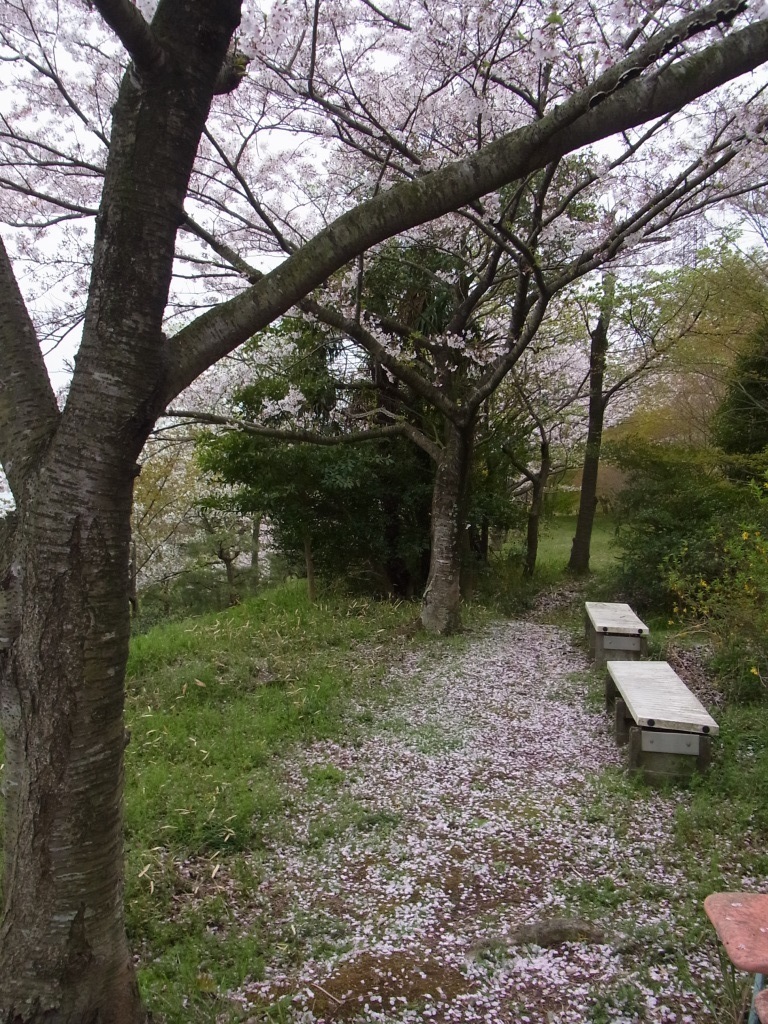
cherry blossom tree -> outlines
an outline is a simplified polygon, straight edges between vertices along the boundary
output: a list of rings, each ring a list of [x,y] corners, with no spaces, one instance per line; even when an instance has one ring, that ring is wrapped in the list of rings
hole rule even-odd
[[[735,162],[742,166],[742,129],[727,146],[719,123],[702,141],[703,151],[691,160],[665,168],[653,154],[659,124],[623,144],[608,161],[588,156],[561,158],[459,215],[408,234],[406,242],[379,248],[300,302],[304,314],[353,342],[362,353],[346,386],[360,389],[364,383],[354,371],[363,371],[384,399],[371,404],[372,417],[390,416],[390,431],[402,430],[431,457],[436,467],[431,520],[431,568],[421,608],[421,621],[427,629],[445,633],[460,627],[461,551],[475,434],[480,410],[539,333],[553,298],[564,294],[587,275],[621,257],[625,264],[635,250],[645,253],[669,241],[669,233],[747,186],[744,177],[733,178]],[[538,525],[550,459],[543,455],[538,474],[530,478],[535,511],[530,523],[528,571],[533,572]],[[639,363],[621,382],[613,381],[604,404],[642,371]],[[544,430],[535,400],[520,393],[523,406]],[[348,433],[335,439],[344,444],[372,435]],[[592,402],[591,421],[597,431],[597,406]],[[583,515],[579,551],[588,521]],[[288,440],[297,438],[295,431],[282,434]],[[315,439],[331,444],[327,434]],[[639,151],[646,166],[637,166]],[[607,195],[613,207],[605,212]],[[598,451],[593,438],[588,450]],[[543,451],[550,446],[542,435]]]
[[[5,0],[0,28],[3,88],[0,146],[3,234],[0,250],[0,456],[17,508],[3,529],[0,712],[6,747],[3,907],[0,923],[0,1013],[6,1020],[135,1024],[144,1017],[124,928],[122,868],[123,684],[129,633],[128,585],[131,497],[138,456],[158,416],[196,377],[373,246],[460,208],[475,216],[484,196],[518,185],[570,152],[610,136],[635,146],[641,136],[661,143],[661,127],[674,112],[768,59],[768,23],[743,0],[712,4],[573,3],[562,16],[537,3],[428,5],[410,2],[282,4],[263,14],[234,0],[164,0],[134,4],[126,0]],[[712,100],[706,156],[692,152],[702,142],[693,114],[676,141],[685,178],[752,157],[761,123],[747,89],[739,98],[740,124],[726,114],[730,101]],[[81,337],[67,400],[59,409],[42,352],[77,326]],[[509,355],[487,366],[486,389],[507,369]],[[644,230],[635,213],[625,232]],[[323,150],[307,144],[307,135],[325,140]],[[670,178],[670,209],[679,199]]]

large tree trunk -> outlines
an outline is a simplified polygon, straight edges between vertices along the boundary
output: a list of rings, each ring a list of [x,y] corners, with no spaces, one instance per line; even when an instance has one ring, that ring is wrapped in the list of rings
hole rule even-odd
[[[20,636],[1,656],[0,717],[6,741],[4,908],[0,932],[0,1019],[22,1024],[60,1022],[134,1024],[144,1018],[124,929],[122,860],[123,680],[129,638],[129,534],[132,474],[124,456],[113,450],[94,463],[94,451],[72,451],[56,445],[28,490],[29,498],[21,512],[12,551],[20,575]]]
[[[177,234],[192,166],[229,40],[240,19],[238,0],[187,0],[161,4],[152,27],[166,55],[158,61],[144,48],[147,63],[126,73],[114,109],[109,156],[96,226],[92,274],[77,365],[63,413],[58,412],[31,322],[26,314],[3,248],[0,252],[0,336],[4,365],[0,391],[0,453],[17,503],[18,521],[2,580],[15,590],[10,641],[0,656],[0,713],[7,746],[3,905],[0,921],[0,1020],[18,1024],[139,1024],[144,1018],[124,929],[122,859],[123,689],[130,623],[128,601],[130,516],[135,462],[164,401],[161,394],[171,368],[168,344],[162,332]]]
[[[461,536],[464,525],[468,478],[471,465],[474,424],[460,429],[448,420],[446,428],[446,443],[436,469],[432,506],[430,569],[421,609],[421,622],[428,631],[445,634],[457,631],[461,625],[460,605],[461,601]]]
[[[595,328],[591,333],[590,360],[590,386],[587,435],[576,529],[573,540],[568,569],[575,574],[586,574],[589,570],[591,539],[597,502],[597,483],[606,401],[603,391],[609,336],[609,328],[614,305],[615,289],[615,278],[608,273],[603,280],[603,297],[600,314]]]

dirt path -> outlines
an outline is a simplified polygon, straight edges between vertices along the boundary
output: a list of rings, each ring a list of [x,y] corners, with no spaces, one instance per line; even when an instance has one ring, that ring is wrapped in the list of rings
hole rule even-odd
[[[403,664],[392,676],[389,706],[359,709],[366,726],[353,730],[349,744],[318,744],[302,752],[289,771],[292,800],[285,828],[271,851],[266,878],[243,926],[263,920],[281,943],[281,960],[267,965],[265,977],[232,995],[259,1021],[268,1005],[274,1021],[475,1021],[548,1024],[622,1022],[701,1024],[716,1020],[708,1004],[722,983],[703,921],[697,941],[683,950],[680,921],[698,917],[701,894],[693,890],[679,864],[685,860],[673,841],[672,820],[686,793],[662,796],[629,787],[600,708],[586,702],[585,657],[559,628],[527,622],[497,624],[439,665]]]

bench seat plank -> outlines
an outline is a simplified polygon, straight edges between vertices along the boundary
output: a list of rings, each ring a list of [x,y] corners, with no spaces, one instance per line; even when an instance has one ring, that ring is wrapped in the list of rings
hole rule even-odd
[[[718,725],[667,662],[607,661],[607,670],[635,722],[641,727],[663,729],[681,732],[702,733],[716,736],[719,732]]]
[[[711,893],[704,901],[704,908],[725,948],[727,955],[737,969],[751,973],[768,974],[768,894],[737,892]]]
[[[649,635],[649,629],[632,610],[628,604],[601,602],[585,602],[585,610],[595,632],[622,635]]]

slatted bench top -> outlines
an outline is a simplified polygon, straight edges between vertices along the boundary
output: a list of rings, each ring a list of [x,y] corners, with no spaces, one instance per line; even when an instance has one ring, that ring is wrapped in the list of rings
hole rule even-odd
[[[648,662],[608,661],[606,666],[609,674],[637,725],[643,727],[712,735],[719,735],[719,726],[667,662]]]
[[[649,629],[632,610],[628,604],[603,602],[585,602],[585,611],[595,631],[601,633],[625,635],[649,635]]]

